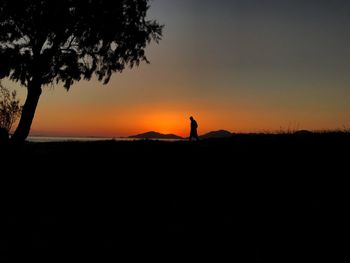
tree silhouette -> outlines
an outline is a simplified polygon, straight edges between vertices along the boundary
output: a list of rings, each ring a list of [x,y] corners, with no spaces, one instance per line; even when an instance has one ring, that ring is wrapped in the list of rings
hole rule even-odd
[[[95,74],[99,80],[105,84],[109,82],[113,72],[122,72],[125,67],[133,67],[143,61],[148,63],[145,53],[146,46],[152,40],[159,42],[162,32],[162,26],[155,21],[145,19],[149,5],[149,0],[62,0],[58,1],[46,0],[1,0],[0,5],[0,79],[8,78],[26,87],[28,91],[20,121],[12,139],[20,142],[25,140],[29,133],[43,85],[62,82],[67,91],[74,82],[82,79],[89,80]]]
[[[17,95],[16,91],[14,91],[10,92],[8,89],[3,86],[1,82],[0,83],[0,128],[4,129],[9,133],[11,129],[12,126],[20,115],[22,110],[19,99],[17,99]]]

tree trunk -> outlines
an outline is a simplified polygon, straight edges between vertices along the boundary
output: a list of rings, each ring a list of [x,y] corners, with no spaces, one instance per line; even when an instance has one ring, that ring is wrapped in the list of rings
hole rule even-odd
[[[41,88],[41,84],[42,83],[33,81],[28,84],[27,91],[28,91],[26,100],[24,105],[23,108],[20,120],[17,128],[14,134],[11,139],[16,142],[23,143],[25,140],[29,134],[31,126],[35,113],[38,102],[42,91]]]

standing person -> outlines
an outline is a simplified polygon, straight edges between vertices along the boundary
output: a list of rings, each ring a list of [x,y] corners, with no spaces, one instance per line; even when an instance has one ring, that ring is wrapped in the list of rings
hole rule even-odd
[[[191,116],[190,118],[191,122],[190,126],[191,128],[190,133],[189,140],[192,141],[192,138],[197,140],[198,142],[199,140],[199,139],[197,131],[198,125],[194,118]]]

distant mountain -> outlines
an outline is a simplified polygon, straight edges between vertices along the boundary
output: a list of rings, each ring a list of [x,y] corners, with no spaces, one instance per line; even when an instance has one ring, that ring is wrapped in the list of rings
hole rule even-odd
[[[212,131],[203,135],[200,136],[201,139],[216,138],[227,138],[232,137],[232,133],[226,130],[220,130],[216,131]]]
[[[136,135],[129,136],[128,138],[132,138],[147,139],[183,139],[183,138],[174,134],[163,134],[153,131],[149,131],[151,132],[148,132]]]

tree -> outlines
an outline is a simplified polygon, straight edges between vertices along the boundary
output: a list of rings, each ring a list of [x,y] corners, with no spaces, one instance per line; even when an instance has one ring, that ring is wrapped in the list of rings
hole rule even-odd
[[[7,78],[19,83],[27,88],[27,96],[18,126],[12,138],[20,142],[24,141],[28,135],[38,102],[44,85],[63,83],[67,91],[74,82],[82,79],[89,80],[94,75],[104,84],[108,83],[113,73],[123,71],[125,67],[131,67],[138,66],[140,62],[148,62],[145,53],[146,46],[153,40],[157,42],[161,39],[162,31],[162,26],[155,21],[145,19],[149,5],[149,0],[62,0],[58,1],[46,0],[1,0],[0,5],[0,79]]]
[[[10,132],[12,126],[18,118],[20,115],[22,110],[22,106],[20,106],[20,102],[17,98],[16,90],[11,93],[8,89],[3,86],[1,82],[0,83],[0,129],[6,130],[7,134]]]

